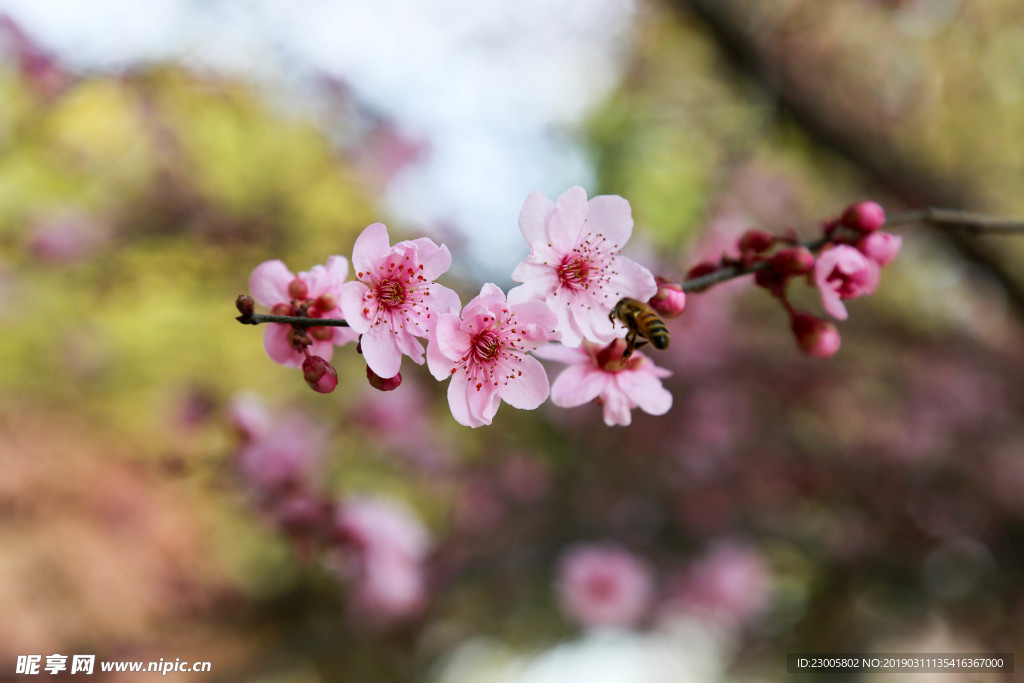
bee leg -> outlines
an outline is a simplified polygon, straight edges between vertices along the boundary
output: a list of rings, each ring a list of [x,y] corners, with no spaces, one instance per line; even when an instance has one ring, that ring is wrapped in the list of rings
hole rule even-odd
[[[636,331],[630,330],[625,337],[626,344],[626,348],[623,353],[621,360],[624,362],[630,357],[636,347],[637,335]]]

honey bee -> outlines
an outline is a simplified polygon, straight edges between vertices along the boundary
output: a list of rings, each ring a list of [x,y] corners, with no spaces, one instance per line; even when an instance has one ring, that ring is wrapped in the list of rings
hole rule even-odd
[[[665,349],[669,346],[670,338],[665,324],[647,304],[638,300],[626,297],[620,300],[614,307],[609,315],[609,319],[613,321],[618,320],[629,330],[625,338],[627,346],[621,359],[626,360],[635,349],[644,346],[649,342],[657,349]]]

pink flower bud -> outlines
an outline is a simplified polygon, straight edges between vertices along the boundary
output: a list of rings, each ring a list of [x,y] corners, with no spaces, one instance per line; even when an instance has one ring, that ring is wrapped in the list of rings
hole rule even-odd
[[[389,378],[383,378],[375,373],[367,365],[366,374],[370,386],[380,391],[391,391],[398,388],[402,382],[402,377],[400,372],[393,377]]]
[[[325,313],[332,311],[338,306],[338,297],[330,293],[325,293],[317,298],[314,303],[314,308],[319,311]]]
[[[288,292],[293,300],[301,300],[306,299],[309,293],[309,289],[305,282],[298,278],[294,278],[288,285]]]
[[[336,388],[338,381],[337,371],[325,360],[318,356],[310,356],[305,359],[302,365],[303,376],[308,385],[315,391],[319,393],[330,393]]]
[[[792,316],[791,323],[792,329],[803,352],[809,356],[819,358],[827,358],[832,356],[838,351],[841,341],[838,330],[831,322],[806,313],[798,312]]]
[[[309,328],[309,333],[312,338],[317,341],[329,341],[333,339],[334,331],[332,327],[319,326],[321,327],[313,327]]]
[[[850,228],[867,233],[876,231],[885,224],[886,218],[883,207],[874,201],[861,201],[847,208],[840,219],[842,224]]]
[[[860,252],[880,266],[886,265],[896,257],[902,245],[902,237],[886,232],[880,231],[865,236],[857,242],[856,247]]]
[[[774,244],[776,239],[775,235],[766,231],[754,228],[746,231],[740,238],[738,242],[738,246],[741,251],[752,251],[756,253],[764,252]]]
[[[283,303],[279,303],[272,306],[271,313],[274,315],[290,316],[294,314],[294,310],[290,304]]]
[[[784,275],[801,275],[810,272],[814,266],[815,257],[808,248],[800,246],[783,249],[774,254],[771,260],[771,266],[774,271]]]
[[[658,285],[658,291],[649,301],[649,305],[663,317],[675,317],[684,311],[686,303],[686,295],[679,283],[669,281],[663,278],[655,278]]]

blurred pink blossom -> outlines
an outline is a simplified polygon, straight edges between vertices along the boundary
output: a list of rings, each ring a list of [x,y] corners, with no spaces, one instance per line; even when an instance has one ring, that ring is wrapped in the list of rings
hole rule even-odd
[[[309,271],[293,275],[281,260],[266,261],[255,268],[249,280],[250,291],[257,303],[271,308],[275,314],[296,315],[293,303],[306,307],[306,317],[340,319],[344,317],[338,304],[343,284],[348,274],[348,262],[343,256],[330,256],[326,266],[316,265]],[[301,366],[306,356],[292,346],[293,327],[286,324],[267,324],[264,334],[264,348],[273,361],[293,368]],[[329,361],[333,354],[334,345],[342,345],[356,339],[358,335],[352,329],[340,327],[311,327],[307,329],[313,344],[307,348],[309,353]]]
[[[558,329],[566,346],[577,347],[584,339],[606,345],[618,335],[607,315],[623,296],[648,301],[658,290],[651,271],[618,253],[632,234],[633,222],[629,203],[620,196],[604,195],[588,200],[584,188],[577,186],[567,190],[555,203],[537,191],[528,197],[520,213],[519,226],[531,252],[513,271],[512,279],[523,284],[509,292],[510,301],[517,302],[535,299],[544,301],[558,316]]]
[[[508,305],[504,294],[495,284],[487,283],[482,288],[480,294],[465,306],[461,318],[451,313],[442,315],[431,337],[428,349],[428,362],[431,373],[438,381],[451,376],[448,392],[449,405],[457,422],[472,427],[490,424],[502,400],[519,409],[534,409],[547,399],[549,392],[548,378],[542,364],[526,353],[534,350],[541,343],[555,338],[556,315],[543,303],[537,300]]]
[[[35,221],[31,227],[29,238],[29,247],[33,256],[43,263],[64,264],[80,261],[90,258],[108,242],[110,238],[108,229],[90,216],[76,213],[58,213]]]
[[[625,362],[621,358],[626,346],[624,341],[620,339],[605,347],[585,341],[578,349],[552,344],[537,350],[537,355],[542,358],[569,364],[555,380],[552,386],[552,402],[559,407],[574,407],[599,399],[602,405],[605,424],[627,426],[631,423],[631,410],[638,407],[651,415],[663,415],[672,407],[672,394],[662,386],[661,379],[670,376],[671,372],[657,366],[642,353],[635,352]]]
[[[446,246],[439,246],[427,238],[399,242],[392,248],[385,224],[375,223],[366,228],[356,241],[352,252],[357,281],[349,283],[342,289],[341,306],[353,330],[362,335],[361,348],[368,367],[381,378],[391,378],[399,373],[402,355],[407,355],[418,364],[423,364],[423,347],[414,337],[427,338],[441,315],[459,310],[460,302],[456,292],[433,282],[451,266],[451,256]]]
[[[823,305],[828,313],[837,319],[845,321],[848,317],[848,312],[841,301],[870,294],[877,288],[880,273],[878,264],[866,257],[853,247],[845,245],[837,245],[821,253],[818,258],[814,272],[814,280],[821,293]]]
[[[691,565],[680,582],[670,589],[665,610],[669,612],[680,611],[702,614],[739,625],[749,621],[766,607],[771,597],[771,584],[769,572],[760,554],[750,546],[729,541],[723,541],[712,547],[706,554]]]
[[[614,627],[630,627],[644,617],[650,605],[653,592],[653,574],[647,564],[623,548],[614,544],[577,546],[569,549],[561,560],[557,585],[562,609],[567,616],[587,627],[609,626]]]
[[[880,266],[884,266],[891,262],[898,254],[902,245],[902,237],[886,232],[881,231],[872,233],[857,241],[856,248],[868,258]]]
[[[276,420],[269,427],[258,421],[251,422],[248,426],[253,429],[250,440],[243,444],[238,454],[238,468],[242,478],[260,495],[273,494],[297,486],[302,486],[314,475],[323,455],[324,435],[319,428],[300,415],[292,414]],[[264,419],[250,414],[247,418]]]
[[[352,607],[357,615],[367,621],[369,626],[380,627],[414,616],[425,606],[427,596],[423,562],[430,549],[430,539],[427,530],[411,510],[402,504],[386,498],[363,496],[349,499],[338,506],[335,520],[337,537],[350,552],[352,561],[346,565],[352,581],[353,599]]]

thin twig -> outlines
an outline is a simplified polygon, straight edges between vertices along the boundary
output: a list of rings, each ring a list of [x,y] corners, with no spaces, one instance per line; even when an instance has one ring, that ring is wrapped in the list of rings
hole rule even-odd
[[[340,319],[322,318],[315,318],[288,316],[258,314],[236,316],[236,320],[243,324],[253,325],[257,325],[265,323],[279,323],[288,324],[298,327],[349,327],[348,322]]]

